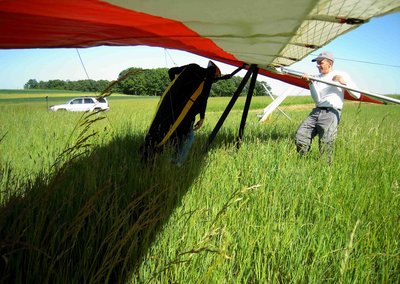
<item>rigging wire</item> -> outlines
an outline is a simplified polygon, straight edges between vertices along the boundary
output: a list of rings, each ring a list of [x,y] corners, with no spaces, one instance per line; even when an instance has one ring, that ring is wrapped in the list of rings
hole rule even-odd
[[[167,54],[169,58],[175,67],[177,67],[178,66],[174,60],[173,59],[167,48],[164,48],[165,62],[166,67],[168,68],[167,58]]]
[[[79,51],[77,47],[76,50],[76,51],[80,60],[81,64],[82,67],[85,73],[88,80],[91,80],[89,76],[86,68]],[[113,125],[110,120],[110,119],[107,114],[103,111],[102,112],[106,118],[109,123],[111,127],[111,128],[116,129],[113,126]],[[86,112],[82,115],[81,119],[83,118],[86,113]]]
[[[76,50],[76,51],[80,60],[82,66],[86,75],[87,79],[90,80],[90,78],[84,64],[79,51],[77,47]]]
[[[400,68],[400,65],[387,64],[383,63],[374,62],[358,60],[343,58],[337,58],[336,56],[336,59],[346,61],[362,63],[374,65],[378,65],[388,67]]]
[[[378,65],[387,67],[400,68],[400,65],[389,64],[385,63],[374,62],[370,61],[358,60],[346,58],[339,57],[335,57],[335,60],[347,61],[352,62],[362,63],[365,64]],[[318,56],[318,54],[312,53],[311,54],[311,55],[316,56]]]

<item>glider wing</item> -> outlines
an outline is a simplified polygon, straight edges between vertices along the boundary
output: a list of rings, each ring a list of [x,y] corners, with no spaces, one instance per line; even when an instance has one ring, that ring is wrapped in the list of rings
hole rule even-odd
[[[296,0],[258,0],[252,1],[228,0],[212,1],[178,0],[174,1],[152,0],[141,1],[113,0],[102,1],[96,0],[7,0],[0,2],[0,48],[32,48],[85,47],[104,45],[139,45],[158,46],[182,50],[239,66],[243,63],[256,64],[260,67],[275,65],[290,65],[344,33],[359,26],[371,18],[400,10],[400,2],[384,0]]]
[[[400,0],[268,0],[243,1],[239,0],[205,0],[201,1],[191,0],[166,1],[162,0],[56,0],[0,0],[0,49],[33,48],[88,47],[104,45],[123,46],[142,45],[162,47],[186,51],[236,66],[241,66],[245,63],[254,64],[261,68],[261,74],[298,86],[308,88],[307,84],[301,79],[282,74],[271,72],[270,66],[288,66],[341,35],[363,24],[372,18],[394,12],[400,11]]]

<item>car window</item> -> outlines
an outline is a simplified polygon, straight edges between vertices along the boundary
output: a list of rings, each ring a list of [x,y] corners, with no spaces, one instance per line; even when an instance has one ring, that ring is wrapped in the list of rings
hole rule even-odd
[[[90,98],[85,98],[84,101],[85,104],[90,104],[94,103],[92,99]]]
[[[98,101],[101,103],[106,103],[106,99],[102,97],[101,97],[97,99],[99,100]]]
[[[82,100],[80,99],[75,99],[71,101],[71,104],[81,104],[82,102]]]

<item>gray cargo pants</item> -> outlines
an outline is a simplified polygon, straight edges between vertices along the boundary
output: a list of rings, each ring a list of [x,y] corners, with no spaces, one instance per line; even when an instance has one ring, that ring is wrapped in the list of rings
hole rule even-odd
[[[331,157],[333,150],[333,143],[337,135],[337,128],[340,121],[341,111],[333,108],[323,108],[315,107],[311,112],[307,118],[302,122],[297,131],[295,137],[295,142],[297,147],[297,151],[301,154],[306,154],[310,149],[313,138],[317,135],[319,136],[319,149],[321,153],[328,152],[329,156]]]

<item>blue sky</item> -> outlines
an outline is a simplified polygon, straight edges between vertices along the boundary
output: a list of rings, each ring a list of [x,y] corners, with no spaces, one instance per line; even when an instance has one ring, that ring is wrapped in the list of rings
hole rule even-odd
[[[374,19],[368,23],[336,39],[320,50],[316,51],[301,61],[291,66],[292,69],[313,74],[317,72],[316,66],[310,60],[323,50],[333,52],[336,58],[334,68],[349,73],[360,89],[383,94],[400,93],[400,13],[397,13]],[[71,80],[88,79],[82,66],[76,49],[70,49],[34,49],[12,50],[0,50],[0,89],[22,89],[24,84],[30,79],[47,81],[52,79]],[[207,64],[208,59],[181,51],[141,46],[134,47],[102,47],[78,49],[90,79],[99,80],[99,79],[114,80],[122,70],[131,67],[153,68],[160,67],[170,67],[195,62],[203,66]],[[272,87],[275,94],[288,90],[289,85],[261,76],[259,79],[267,81]],[[220,63],[219,65],[223,73],[229,73],[236,68]]]

